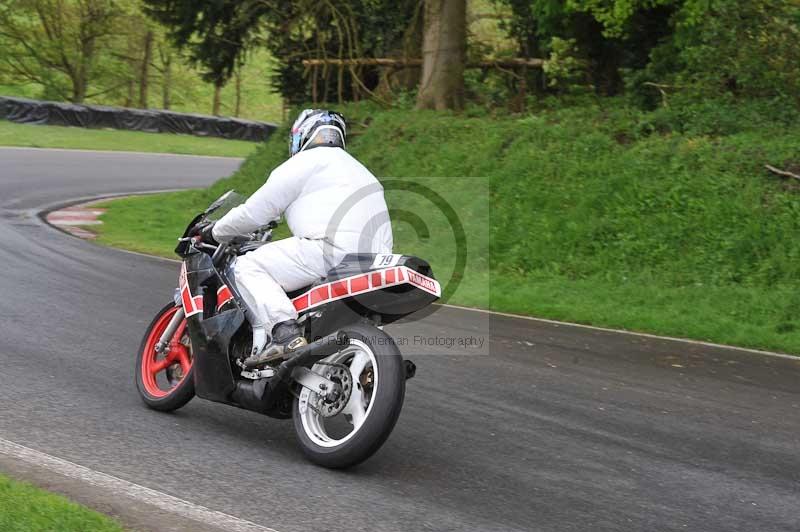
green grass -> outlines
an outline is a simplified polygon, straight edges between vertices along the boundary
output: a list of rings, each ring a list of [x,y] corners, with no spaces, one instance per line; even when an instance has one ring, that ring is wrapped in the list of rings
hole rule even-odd
[[[240,157],[246,157],[256,149],[256,143],[215,138],[198,137],[189,135],[161,134],[129,131],[103,130],[67,127],[21,124],[0,120],[0,146],[130,151]]]
[[[111,519],[74,503],[62,497],[45,492],[28,484],[15,481],[0,475],[0,529],[4,532],[73,532],[122,532],[122,527]]]
[[[449,302],[545,317],[789,352],[800,353],[800,290],[800,239],[800,187],[766,173],[764,162],[795,169],[800,161],[800,129],[791,112],[772,109],[769,102],[744,105],[728,102],[682,106],[645,113],[608,99],[560,109],[540,108],[521,117],[485,117],[475,108],[460,116],[441,113],[378,109],[363,105],[344,108],[354,127],[349,149],[378,176],[402,176],[438,190],[457,210],[469,236],[470,260],[463,282]],[[191,215],[228,187],[249,193],[258,188],[269,170],[286,158],[286,143],[280,134],[248,159],[236,175],[203,191],[113,201],[100,230],[100,242],[169,256],[177,235]],[[454,251],[448,225],[419,198],[395,191],[387,194],[390,207],[414,211],[427,221],[432,234],[422,239],[401,219],[394,220],[396,250],[428,258],[439,276],[447,278],[452,268]]]

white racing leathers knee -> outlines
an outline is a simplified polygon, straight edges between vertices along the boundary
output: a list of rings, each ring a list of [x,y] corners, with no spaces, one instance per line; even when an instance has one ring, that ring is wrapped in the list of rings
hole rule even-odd
[[[283,215],[292,233],[292,238],[272,242],[237,259],[233,269],[237,286],[249,308],[254,328],[254,348],[259,342],[255,336],[265,333],[269,334],[276,323],[297,318],[297,313],[285,292],[304,287],[323,277],[349,253],[391,253],[393,242],[390,222],[382,186],[368,170],[341,148],[320,147],[298,153],[273,171],[265,183],[243,204],[233,209],[215,224],[212,235],[222,243],[236,236],[251,232]]]

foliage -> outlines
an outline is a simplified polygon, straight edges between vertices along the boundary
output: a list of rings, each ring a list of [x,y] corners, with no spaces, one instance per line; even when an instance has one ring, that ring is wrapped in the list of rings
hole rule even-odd
[[[144,0],[148,7],[148,13],[169,27],[175,43],[189,50],[193,60],[205,69],[207,80],[225,84],[248,46],[256,42],[266,48],[276,60],[276,71],[271,82],[289,103],[306,101],[312,98],[312,84],[302,63],[302,59],[319,58],[379,57],[402,53],[409,22],[415,20],[417,4],[415,0],[392,1],[382,0],[313,1],[309,0],[289,3],[263,0],[208,0],[200,2],[193,0]],[[365,94],[376,88],[380,80],[378,69],[348,69],[342,73],[344,79],[339,90],[338,73],[332,68],[324,68],[321,77],[318,100],[333,100],[341,94],[344,99],[349,99],[360,93]]]
[[[387,0],[350,0],[335,2],[320,2],[308,0],[293,3],[281,12],[273,11],[263,14],[264,45],[277,61],[277,72],[272,81],[274,87],[289,102],[295,104],[312,100],[315,95],[318,101],[351,100],[366,97],[381,83],[381,71],[373,67],[324,68],[308,71],[302,66],[302,59],[377,57],[418,55],[414,42],[419,38],[419,23],[418,2],[414,0],[391,1]],[[316,95],[311,77],[316,74],[318,78]]]
[[[576,43],[574,39],[562,39],[558,37],[553,37],[550,44],[550,48],[551,52],[546,62],[544,63],[543,70],[546,75],[548,86],[553,87],[573,83],[580,78],[580,73],[584,68],[584,61],[577,57]]]
[[[8,0],[0,5],[0,49],[4,50],[0,58],[0,64],[8,77],[26,82],[36,82],[44,87],[46,96],[56,99],[67,99],[80,104],[88,95],[89,83],[105,68],[113,68],[113,58],[110,53],[110,45],[115,30],[114,23],[123,13],[121,5],[114,0]]]
[[[568,9],[572,11],[581,11],[590,13],[604,28],[604,34],[611,37],[620,37],[629,31],[629,27],[637,13],[661,6],[669,6],[680,2],[680,0],[567,0],[566,4]]]
[[[800,352],[800,321],[797,317],[796,279],[800,274],[800,242],[787,237],[800,231],[800,189],[763,171],[766,162],[794,169],[800,164],[798,114],[786,116],[779,101],[742,102],[732,98],[698,104],[674,105],[646,113],[619,100],[583,98],[583,102],[564,109],[562,100],[546,100],[527,116],[461,117],[445,113],[415,112],[411,121],[407,110],[376,111],[374,107],[347,106],[343,109],[357,126],[349,148],[378,176],[408,176],[427,184],[435,176],[449,176],[460,212],[489,212],[491,237],[488,254],[490,279],[474,273],[452,302],[482,305],[476,294],[485,282],[492,288],[489,304],[494,309],[761,347]],[[152,198],[133,198],[111,205],[101,239],[167,254],[188,213],[228,186],[249,193],[262,183],[267,172],[285,158],[285,143],[277,137],[244,164],[237,174],[206,192],[179,193],[158,198],[159,208],[149,227],[141,227],[141,210],[151,211]],[[398,232],[397,249],[432,256],[435,272],[447,257]],[[490,194],[477,193],[463,176],[486,176],[490,182]],[[463,217],[470,234],[484,230],[478,217]]]
[[[159,105],[198,111],[198,101],[215,102],[214,111],[235,113],[237,109],[253,117],[252,102],[268,101],[272,118],[279,114],[278,97],[267,94],[272,87],[289,105],[310,101],[350,101],[372,98],[386,102],[413,93],[419,80],[419,68],[393,69],[373,67],[303,67],[302,60],[365,57],[421,57],[422,13],[420,0],[303,0],[287,3],[274,0],[9,0],[0,4],[0,85],[13,85],[12,92],[53,99],[85,100],[140,107]],[[800,5],[794,0],[477,0],[470,3],[471,22],[468,46],[469,58],[536,57],[546,58],[545,69],[474,69],[466,72],[467,107],[484,106],[521,111],[527,96],[569,95],[591,88],[599,95],[628,94],[630,101],[647,110],[670,104],[678,94],[688,95],[693,102],[729,94],[739,98],[780,98],[793,106],[800,105]],[[234,78],[233,88],[222,90]]]
[[[504,26],[509,35],[520,42],[520,51],[531,47],[551,56],[549,66],[555,65],[562,56],[564,43],[574,41],[575,51],[571,56],[584,59],[585,72],[598,93],[613,94],[622,89],[622,80],[633,101],[648,109],[665,103],[673,92],[691,90],[696,100],[728,93],[747,98],[772,97],[797,98],[800,91],[800,7],[795,0],[570,0],[566,2],[554,2],[550,0],[495,0],[510,8],[510,19]],[[573,76],[573,83],[581,83],[581,76]]]
[[[702,90],[701,96],[712,96],[728,92],[734,95],[752,97],[792,97],[800,104],[800,4],[791,0],[687,0],[679,17],[675,39],[686,67],[680,77],[681,82]]]
[[[202,66],[204,79],[217,85],[224,85],[230,78],[243,55],[247,44],[254,30],[255,22],[261,14],[260,9],[275,9],[279,6],[273,2],[261,2],[265,5],[258,10],[251,6],[241,6],[241,2],[209,0],[143,0],[148,14],[169,28],[172,40],[180,47],[187,48],[193,62]]]
[[[142,13],[140,0],[12,0],[0,5],[0,93],[38,99],[82,101],[131,107],[175,109],[179,111],[208,113],[214,93],[188,57],[168,41],[166,29]],[[262,49],[251,49],[237,59],[234,75],[236,83],[220,91],[220,112],[279,122],[282,116],[280,97],[271,92],[268,80],[273,64],[271,57]]]
[[[673,8],[668,2],[659,0],[621,0],[614,2],[607,0],[571,0],[567,2],[556,0],[494,0],[510,8],[510,18],[503,26],[519,43],[521,52],[532,50],[545,57],[550,56],[551,67],[563,60],[566,43],[571,43],[569,56],[575,60],[570,77],[574,84],[581,85],[588,81],[599,94],[613,95],[622,91],[624,85],[621,74],[626,69],[640,69],[647,65],[650,51],[671,31],[670,24]],[[561,91],[565,83],[554,83]]]

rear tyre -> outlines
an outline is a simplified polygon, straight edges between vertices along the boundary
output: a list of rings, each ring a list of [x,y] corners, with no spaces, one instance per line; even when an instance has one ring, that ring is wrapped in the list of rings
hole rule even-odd
[[[194,397],[195,393],[193,375],[193,357],[185,321],[179,326],[166,354],[157,354],[155,347],[173,316],[180,308],[171,303],[160,310],[148,327],[141,343],[136,361],[135,378],[138,391],[144,403],[150,408],[161,411],[173,411],[182,407]]]
[[[367,459],[379,449],[393,430],[402,408],[405,390],[405,372],[401,355],[393,339],[375,326],[364,324],[357,324],[344,329],[350,340],[349,346],[322,361],[336,366],[315,364],[313,370],[322,375],[341,371],[341,364],[349,369],[351,394],[341,413],[328,418],[321,415],[322,410],[319,395],[303,387],[294,401],[293,417],[296,434],[306,456],[316,464],[330,468],[346,468],[357,464]]]

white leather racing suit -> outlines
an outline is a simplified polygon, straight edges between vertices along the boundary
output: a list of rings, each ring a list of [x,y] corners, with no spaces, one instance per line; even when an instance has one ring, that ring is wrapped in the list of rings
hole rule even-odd
[[[238,235],[246,234],[284,215],[293,236],[267,244],[238,258],[233,267],[236,284],[250,309],[254,327],[263,327],[269,335],[274,325],[280,322],[297,318],[297,312],[285,293],[306,286],[323,277],[349,253],[391,253],[393,244],[392,232],[382,186],[367,169],[343,149],[334,147],[319,147],[299,152],[274,170],[265,183],[243,204],[233,209],[213,226],[213,237],[224,242]]]

